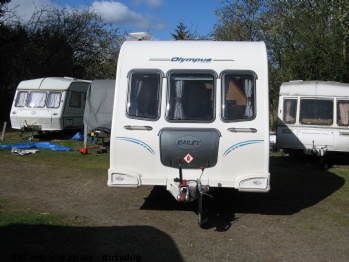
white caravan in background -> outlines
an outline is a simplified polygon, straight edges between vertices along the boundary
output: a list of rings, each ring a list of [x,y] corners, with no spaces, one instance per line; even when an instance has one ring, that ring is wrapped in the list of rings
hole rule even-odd
[[[48,77],[38,79],[26,80],[19,83],[15,95],[10,115],[11,124],[13,129],[27,129],[34,130],[39,132],[44,131],[60,131],[66,129],[78,129],[83,127],[83,117],[86,97],[86,93],[91,81],[82,80],[65,77]]]
[[[266,48],[264,42],[173,41],[126,41],[122,46],[118,60],[110,148],[110,167],[108,171],[108,187],[138,187],[142,185],[164,185],[178,201],[185,202],[198,199],[199,207],[199,225],[204,222],[201,205],[203,194],[211,188],[225,187],[250,192],[268,192],[270,188],[269,159],[269,130],[268,69]]]
[[[293,81],[283,83],[280,88],[278,111],[278,121],[276,141],[276,147],[290,153],[297,152],[313,155],[320,156],[322,161],[326,154],[337,152],[349,152],[349,84],[321,81]]]

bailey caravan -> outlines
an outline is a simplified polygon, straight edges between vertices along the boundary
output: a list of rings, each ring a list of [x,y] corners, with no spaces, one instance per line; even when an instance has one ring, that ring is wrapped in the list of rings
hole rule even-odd
[[[22,129],[26,128],[38,131],[60,131],[66,129],[78,129],[83,127],[83,117],[87,90],[89,86],[90,81],[76,79],[64,77],[48,77],[37,79],[27,80],[20,82],[17,88],[14,99],[10,115],[11,124],[13,129]]]
[[[201,226],[205,221],[202,208],[202,196],[212,188],[226,187],[248,192],[266,192],[270,191],[269,152],[268,69],[266,48],[264,42],[176,41],[126,41],[122,46],[118,61],[110,149],[110,167],[108,171],[108,187],[138,187],[144,185],[155,185],[164,186],[180,202],[198,200],[198,221]]]
[[[349,84],[335,82],[317,81],[293,81],[283,83],[280,88],[278,111],[278,120],[276,140],[276,147],[290,153],[302,153],[319,156],[323,162],[325,155],[337,152],[349,152]]]

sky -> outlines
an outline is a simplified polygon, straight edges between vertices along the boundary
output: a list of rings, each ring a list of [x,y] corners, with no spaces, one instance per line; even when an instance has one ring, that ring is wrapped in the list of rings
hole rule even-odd
[[[192,33],[196,33],[200,36],[207,36],[212,30],[214,25],[218,20],[218,16],[214,14],[215,10],[222,6],[219,0],[12,0],[9,4],[9,9],[15,9],[16,14],[21,19],[23,23],[27,22],[35,10],[52,5],[57,5],[59,8],[85,10],[94,10],[100,14],[104,22],[109,23],[118,28],[123,28],[129,32],[149,32],[153,38],[159,40],[172,40],[171,34],[175,34],[176,27],[182,22],[186,25],[188,30]]]

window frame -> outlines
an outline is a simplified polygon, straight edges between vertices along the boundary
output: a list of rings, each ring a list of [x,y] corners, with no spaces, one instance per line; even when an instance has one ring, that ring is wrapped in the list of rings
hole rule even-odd
[[[61,103],[62,96],[62,92],[56,91],[52,92],[50,92],[47,94],[46,105],[47,108],[51,108],[55,109],[60,107]],[[48,104],[50,95],[52,95],[53,94],[59,94],[59,97],[58,106],[49,106]]]
[[[45,108],[46,106],[47,96],[47,92],[39,91],[31,91],[29,94],[27,101],[27,107],[32,108]],[[30,101],[32,101],[33,94],[34,95],[36,94],[42,94],[44,95],[44,99],[43,104],[42,106],[32,106],[30,105]]]
[[[252,121],[256,118],[257,114],[257,89],[256,85],[258,77],[256,73],[254,71],[250,70],[225,70],[220,74],[221,82],[221,110],[220,108],[221,116],[221,120],[226,123],[235,122],[241,122]],[[253,86],[252,87],[252,97],[251,101],[253,106],[253,111],[252,109],[253,114],[251,117],[239,118],[229,118],[225,117],[225,112],[227,104],[225,101],[227,101],[225,95],[226,97],[226,86],[230,87],[228,86],[230,85],[226,85],[226,76],[228,76],[229,75],[233,76],[235,75],[241,77],[246,76],[250,76],[252,81]]]
[[[216,72],[212,70],[186,70],[180,69],[182,70],[171,70],[166,74],[167,80],[167,85],[166,104],[165,121],[172,123],[211,123],[215,121],[216,117],[216,100],[217,80],[218,76]],[[198,76],[200,75],[205,76],[210,75],[210,79],[212,76],[213,86],[212,84],[211,101],[210,99],[212,110],[212,115],[210,119],[188,119],[175,119],[175,112],[173,112],[173,118],[169,113],[170,109],[170,105],[174,104],[175,107],[176,102],[168,102],[174,98],[171,95],[171,77],[181,77],[190,79],[189,75],[194,76],[194,75]],[[197,78],[198,81],[203,81],[205,78]],[[177,98],[174,99],[177,100]]]
[[[284,97],[283,100],[283,110],[282,121],[286,124],[288,125],[289,124],[291,125],[296,124],[297,116],[298,103],[298,99],[293,97]],[[286,115],[287,111],[286,106],[287,102],[291,101],[294,102],[295,106],[293,105],[291,103],[290,107],[293,114],[294,112],[294,116],[291,115],[289,116],[293,118],[293,121],[286,121]],[[292,110],[292,107],[294,106],[294,110]]]
[[[334,99],[332,98],[323,98],[305,97],[300,97],[299,108],[299,122],[301,125],[308,126],[320,125],[327,126],[332,126],[334,123]],[[332,114],[331,123],[326,124],[326,120],[329,120],[329,118],[325,118],[311,117],[313,118],[307,117],[303,117],[302,102],[305,101],[310,101],[310,100],[318,102],[319,101],[327,101],[332,103],[331,109],[332,111],[331,112]],[[313,121],[304,123],[304,119],[311,120]],[[322,112],[326,112],[324,111],[320,111],[320,113]],[[319,106],[316,107],[316,108],[317,109]]]
[[[29,96],[29,92],[27,91],[18,91],[16,97],[14,105],[16,107],[26,107],[27,105],[28,98]],[[22,94],[26,94],[25,97],[24,102],[23,100],[23,105],[21,104],[22,105],[18,105],[19,99],[19,98],[21,95]]]
[[[125,113],[128,118],[133,119],[149,121],[156,121],[160,118],[161,114],[161,105],[162,89],[164,74],[161,70],[155,69],[133,69],[128,73],[127,77],[128,81],[127,86],[127,93],[126,104]],[[144,115],[139,115],[131,113],[130,111],[134,110],[138,110],[138,106],[135,107],[137,108],[132,108],[131,105],[133,98],[131,100],[131,92],[133,92],[132,85],[133,77],[136,75],[141,75],[146,76],[152,75],[157,76],[158,80],[157,99],[156,98],[157,103],[157,107],[155,111],[157,116],[153,117],[149,117]]]
[[[344,127],[348,127],[349,125],[349,108],[348,111],[343,114],[347,113],[346,114],[346,116],[348,119],[347,118],[348,123],[346,124],[340,124],[341,116],[341,114],[339,105],[342,101],[342,103],[345,102],[345,104],[349,104],[349,99],[344,99],[345,98],[341,99],[337,99],[336,104],[337,113],[337,117],[336,122],[338,126]]]

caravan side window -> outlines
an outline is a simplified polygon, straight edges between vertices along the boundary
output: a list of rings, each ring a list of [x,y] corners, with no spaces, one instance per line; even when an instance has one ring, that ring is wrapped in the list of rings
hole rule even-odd
[[[15,102],[15,106],[18,107],[24,107],[26,104],[27,99],[28,95],[28,92],[24,91],[21,91],[17,93],[17,96]]]
[[[338,100],[337,103],[337,124],[340,126],[349,126],[349,100]]]
[[[143,73],[139,72],[134,72],[129,75],[129,80],[128,99],[126,111],[128,116],[132,118],[138,118],[146,120],[155,120],[159,118],[159,112],[160,85],[161,87],[160,74],[158,73],[151,73],[147,72]]]
[[[43,108],[45,106],[46,98],[47,93],[45,92],[30,92],[28,101],[27,105],[28,107],[37,108]]]
[[[283,120],[285,124],[294,124],[296,121],[297,102],[297,100],[295,99],[284,99],[283,119]]]
[[[69,107],[78,108],[82,107],[81,106],[82,94],[84,93],[76,92],[73,91],[72,90],[71,95],[69,103]]]
[[[215,87],[214,82],[215,76],[211,73],[191,73],[171,73],[169,76],[167,99],[167,109],[166,116],[168,121],[181,121],[204,122],[210,122],[214,120],[214,99]]]
[[[302,99],[301,97],[300,104],[300,117],[299,121],[301,124],[310,125],[332,125],[333,121],[333,100],[327,99]]]
[[[252,72],[250,73],[237,73],[233,72],[224,74],[222,80],[222,117],[224,121],[233,121],[250,120],[255,117],[255,76]]]
[[[62,95],[61,92],[51,92],[48,94],[47,103],[47,108],[58,108],[60,106],[61,96]]]

